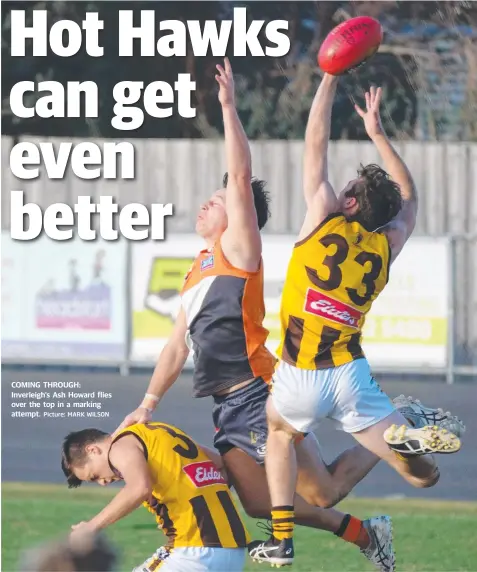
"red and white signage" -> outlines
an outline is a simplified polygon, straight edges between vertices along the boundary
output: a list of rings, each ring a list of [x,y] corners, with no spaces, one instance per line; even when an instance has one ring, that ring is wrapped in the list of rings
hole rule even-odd
[[[228,485],[222,474],[217,468],[212,461],[202,461],[185,466],[183,469],[192,482],[197,488],[201,488],[212,485]]]
[[[334,322],[358,329],[359,322],[363,314],[351,306],[328,296],[318,291],[308,288],[305,301],[305,311],[312,314],[325,318]]]

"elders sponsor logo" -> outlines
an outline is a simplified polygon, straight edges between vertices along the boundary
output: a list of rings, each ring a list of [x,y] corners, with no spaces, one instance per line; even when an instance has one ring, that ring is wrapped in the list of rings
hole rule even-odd
[[[212,461],[204,461],[202,462],[194,463],[183,467],[184,471],[196,487],[200,488],[216,484],[221,484],[225,485],[227,484],[222,474],[215,466]]]
[[[327,296],[320,292],[308,288],[305,301],[305,306],[304,310],[309,313],[320,316],[329,320],[357,329],[360,320],[363,314],[354,308],[344,303]]]

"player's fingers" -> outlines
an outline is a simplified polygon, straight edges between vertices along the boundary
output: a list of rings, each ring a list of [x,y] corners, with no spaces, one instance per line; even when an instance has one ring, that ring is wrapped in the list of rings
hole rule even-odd
[[[221,76],[225,76],[226,74],[225,69],[219,64],[217,64],[216,67],[219,72]]]
[[[365,115],[365,111],[356,104],[354,104],[354,107],[357,113],[363,118]]]
[[[232,73],[232,69],[229,58],[225,57],[224,60],[225,72],[226,70],[227,75],[231,75]]]
[[[374,105],[375,109],[378,109],[381,101],[382,95],[382,88],[380,87],[378,87],[376,91],[375,99],[374,101]]]
[[[376,95],[376,88],[373,84],[370,88],[371,103],[373,106]]]
[[[218,82],[220,86],[224,86],[225,88],[225,82],[223,77],[219,75],[215,75],[215,78],[217,82]]]
[[[366,92],[365,95],[366,109],[369,110],[371,106],[370,99],[370,93],[368,92]]]

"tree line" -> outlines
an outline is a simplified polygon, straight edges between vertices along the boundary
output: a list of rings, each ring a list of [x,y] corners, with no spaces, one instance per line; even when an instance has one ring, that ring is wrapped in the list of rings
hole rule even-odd
[[[383,117],[386,128],[391,135],[400,139],[453,137],[477,140],[476,114],[472,111],[477,101],[477,37],[466,33],[465,26],[477,27],[477,5],[471,2],[218,2],[150,2],[83,2],[69,1],[37,2],[7,1],[2,3],[2,133],[15,136],[27,134],[42,136],[127,138],[206,138],[221,137],[223,130],[215,80],[215,66],[220,60],[210,55],[196,58],[190,49],[185,57],[144,57],[118,58],[117,53],[118,10],[132,9],[139,20],[140,10],[155,10],[159,20],[215,20],[231,18],[233,6],[246,6],[248,18],[265,20],[288,19],[291,50],[284,58],[254,57],[232,57],[233,42],[229,42],[230,56],[236,77],[238,109],[248,136],[254,139],[302,139],[311,102],[321,77],[316,61],[319,46],[329,31],[346,17],[364,14],[376,17],[383,23],[386,33],[383,49],[366,65],[341,79],[333,112],[332,139],[367,139],[362,124],[354,112],[353,101],[362,101],[364,92],[371,83],[383,86],[385,106]],[[61,19],[83,21],[86,11],[97,11],[105,24],[100,39],[107,55],[101,58],[89,58],[83,50],[71,58],[61,58],[51,53],[46,57],[10,58],[10,10],[24,8],[31,23],[32,9],[46,9],[49,13],[49,26]],[[132,132],[119,132],[111,126],[114,102],[112,92],[114,85],[123,80],[150,82],[162,80],[173,84],[179,73],[190,73],[198,85],[192,99],[198,113],[194,119],[184,119],[177,115],[166,119],[147,118],[142,127]],[[90,81],[96,82],[100,95],[98,118],[19,119],[12,114],[9,105],[10,88],[21,80]],[[455,34],[452,50],[461,50],[469,71],[460,85],[460,63],[441,65],[439,49],[429,49],[429,34],[436,29],[464,30]],[[440,83],[453,85],[463,101],[443,111],[439,108]]]

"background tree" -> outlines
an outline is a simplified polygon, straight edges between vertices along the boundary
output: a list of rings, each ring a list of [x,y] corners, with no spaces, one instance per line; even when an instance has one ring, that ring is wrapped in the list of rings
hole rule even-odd
[[[284,58],[248,57],[233,58],[231,41],[228,50],[236,76],[239,109],[248,136],[255,139],[280,138],[299,139],[303,137],[310,103],[322,75],[316,64],[316,54],[326,34],[343,19],[366,13],[379,19],[385,30],[385,40],[379,52],[366,66],[342,78],[336,99],[332,128],[332,138],[366,139],[362,124],[353,109],[352,100],[360,98],[370,83],[383,85],[385,95],[384,121],[391,136],[399,138],[477,140],[477,2],[297,2],[157,2],[77,2],[73,1],[33,2],[2,2],[2,105],[3,133],[11,135],[28,134],[46,136],[107,137],[208,138],[221,136],[223,128],[214,76],[217,59],[209,53],[206,57],[195,57],[190,48],[184,58],[142,57],[118,58],[118,10],[131,8],[138,23],[140,10],[155,10],[157,20],[173,19],[206,21],[232,18],[234,6],[246,6],[249,20],[260,19],[266,23],[277,18],[288,20],[291,50]],[[11,58],[9,54],[10,38],[10,10],[25,9],[31,22],[32,9],[48,9],[50,26],[64,17],[80,23],[87,11],[97,11],[106,24],[100,36],[105,52],[104,58],[89,58],[84,51],[71,58],[60,58],[50,52],[46,58]],[[171,118],[159,120],[146,116],[143,126],[133,132],[119,132],[111,126],[114,105],[112,91],[115,84],[124,80],[149,82],[162,80],[173,83],[179,73],[190,73],[198,85],[192,101],[198,113],[194,120],[185,120],[176,114]],[[28,79],[38,81],[49,79],[61,82],[91,80],[97,83],[100,95],[99,119],[19,119],[12,115],[9,104],[9,93],[15,82]],[[264,47],[268,42],[263,33],[260,41]]]

